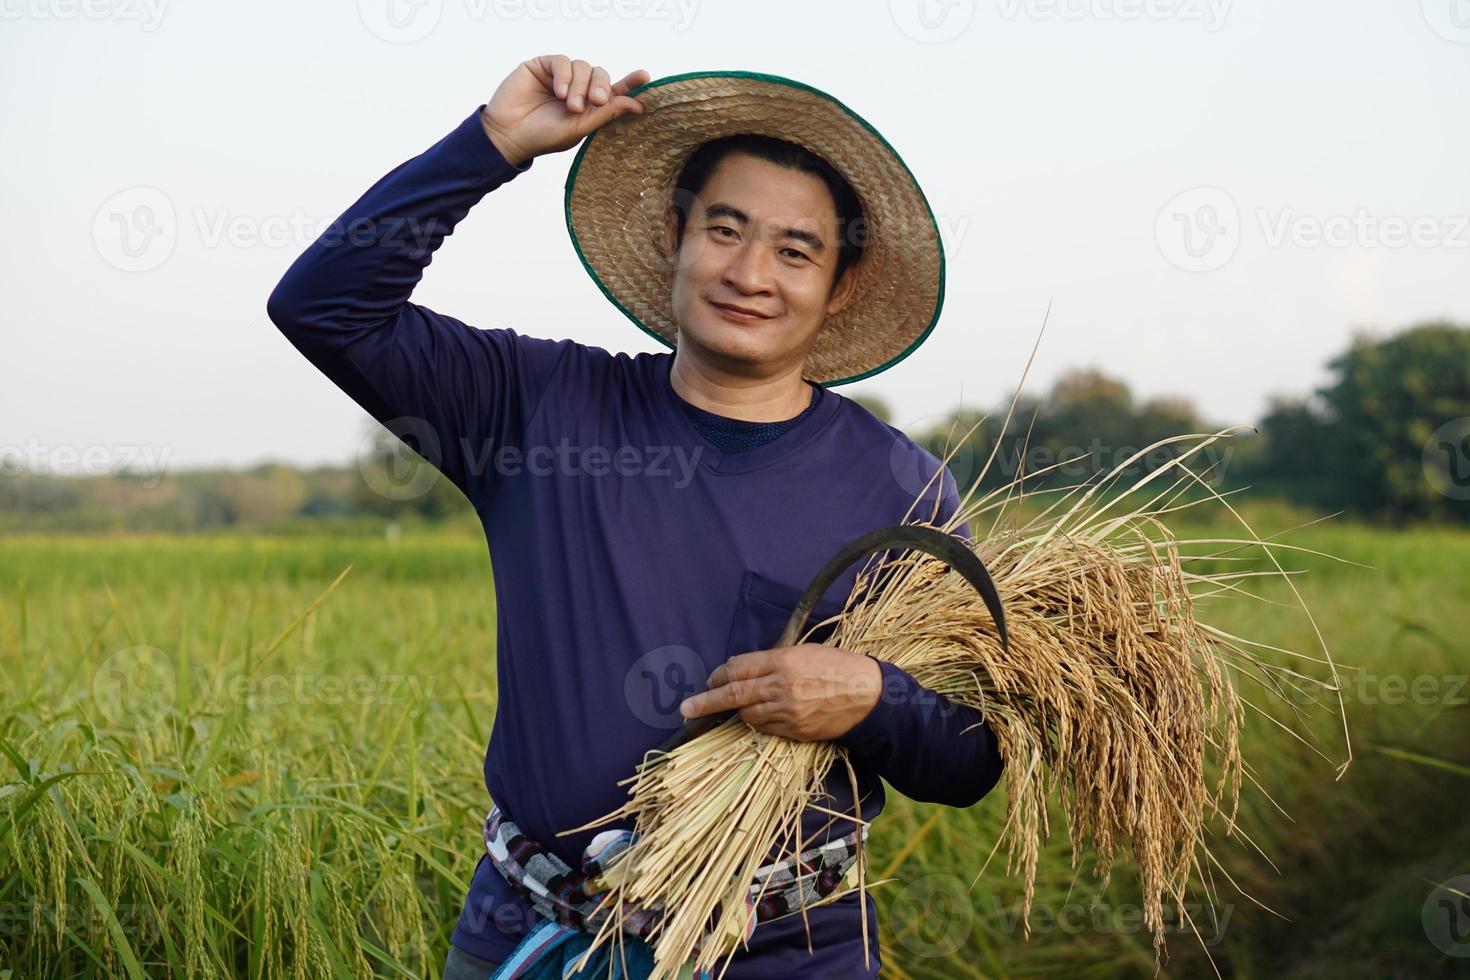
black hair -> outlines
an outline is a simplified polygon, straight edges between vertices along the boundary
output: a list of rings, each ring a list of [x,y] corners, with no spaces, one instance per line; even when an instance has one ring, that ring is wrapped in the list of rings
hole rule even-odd
[[[676,210],[676,248],[682,241],[694,196],[702,191],[722,160],[731,153],[744,153],[781,167],[816,176],[824,182],[834,202],[840,239],[833,282],[834,289],[845,271],[862,257],[867,232],[865,216],[859,197],[847,180],[827,160],[795,143],[766,135],[742,133],[714,139],[698,146],[686,160],[675,183],[673,204]]]

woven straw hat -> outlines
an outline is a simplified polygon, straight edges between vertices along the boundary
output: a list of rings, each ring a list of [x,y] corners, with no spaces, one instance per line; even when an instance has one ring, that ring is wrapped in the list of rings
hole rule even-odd
[[[681,166],[696,147],[710,140],[737,133],[756,133],[792,141],[823,157],[849,182],[861,200],[866,221],[865,254],[854,269],[858,279],[852,300],[837,314],[827,318],[808,355],[804,376],[827,387],[865,378],[891,367],[919,346],[938,320],[944,289],[944,259],[936,220],[914,176],[886,140],[868,123],[832,96],[786,77],[743,71],[710,71],[675,75],[653,80],[627,94],[641,101],[645,111],[621,116],[584,139],[565,182],[566,223],[574,245],[587,271],[613,304],[643,330],[673,349],[678,331],[672,308],[672,273],[660,250],[666,213]]]

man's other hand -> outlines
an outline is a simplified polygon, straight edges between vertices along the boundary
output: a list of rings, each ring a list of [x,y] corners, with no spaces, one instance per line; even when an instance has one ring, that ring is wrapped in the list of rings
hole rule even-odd
[[[686,719],[722,711],[738,710],[742,719],[757,730],[801,741],[828,741],[842,736],[865,718],[879,701],[884,677],[878,662],[869,656],[821,644],[803,644],[736,655],[715,669],[708,678],[706,691],[683,701],[679,709]]]

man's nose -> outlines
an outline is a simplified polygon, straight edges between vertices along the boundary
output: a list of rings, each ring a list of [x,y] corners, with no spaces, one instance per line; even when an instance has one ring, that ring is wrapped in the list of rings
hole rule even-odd
[[[770,290],[770,258],[763,244],[753,239],[741,245],[725,268],[723,277],[726,284],[744,293],[756,293]]]

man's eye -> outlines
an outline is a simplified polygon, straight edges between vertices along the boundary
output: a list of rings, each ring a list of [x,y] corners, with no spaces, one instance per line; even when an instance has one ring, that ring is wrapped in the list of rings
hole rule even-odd
[[[808,258],[805,254],[793,248],[789,248],[784,250],[785,253],[796,259],[804,259]]]
[[[712,230],[716,232],[723,232],[727,231],[733,233],[736,231],[728,226],[712,226]]]

